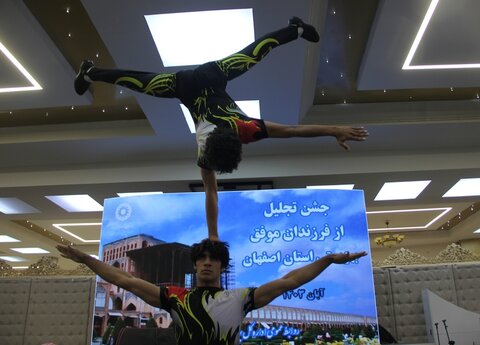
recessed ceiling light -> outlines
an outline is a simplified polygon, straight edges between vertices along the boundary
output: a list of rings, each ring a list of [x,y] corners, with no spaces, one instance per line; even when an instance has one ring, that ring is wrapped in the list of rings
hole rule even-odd
[[[11,250],[24,254],[43,254],[50,253],[50,252],[41,248],[35,247],[31,247],[29,248],[10,248]]]
[[[425,180],[423,181],[416,181],[394,182],[387,182],[384,184],[374,200],[376,201],[387,200],[400,200],[415,199],[426,187],[431,181],[429,180]]]
[[[470,64],[448,64],[426,65],[418,65],[408,66],[401,68],[404,70],[430,70],[451,69],[469,69],[480,68],[480,63],[474,63]]]
[[[116,194],[120,197],[138,196],[147,195],[163,194],[163,192],[161,191],[154,191],[150,192],[134,192],[118,193]]]
[[[249,100],[247,101],[235,101],[235,102],[243,112],[247,115],[252,118],[261,119],[259,100]],[[195,125],[190,112],[183,104],[180,104],[181,109],[191,133],[196,133]]]
[[[226,57],[242,49],[255,40],[252,9],[232,9],[226,10],[187,12],[166,14],[146,15],[145,18],[163,63],[165,67],[175,66],[196,65]]]
[[[354,184],[339,184],[337,185],[316,185],[306,186],[307,189],[330,189],[347,190],[351,190],[354,188]]]
[[[65,224],[52,224],[54,227],[67,234],[85,243],[98,243],[101,241],[99,240],[88,240],[81,237],[76,234],[72,233],[72,232],[65,229],[64,227],[83,227],[94,226],[96,227],[101,226],[102,223],[69,223]]]
[[[22,262],[27,261],[29,260],[20,257],[10,256],[0,256],[0,259],[5,261],[12,262]]]
[[[81,195],[66,195],[48,196],[45,197],[50,200],[69,212],[96,212],[103,211],[103,206],[96,201],[88,195],[85,194]]]
[[[430,208],[408,209],[394,210],[372,211],[367,211],[366,213],[367,215],[372,214],[384,214],[405,213],[428,212],[436,211],[440,211],[440,213],[434,217],[429,221],[425,224],[420,224],[417,226],[392,227],[372,228],[367,229],[369,232],[391,230],[405,230],[426,229],[429,227],[435,222],[441,218],[446,214],[453,208],[449,207],[444,207],[442,208]]]
[[[5,198],[0,198],[0,212],[7,214],[21,214],[40,213],[40,211],[19,199],[11,197]]]
[[[480,178],[464,178],[466,179],[461,179],[451,188],[442,196],[444,197],[457,197],[472,196],[476,196],[480,195]]]
[[[480,68],[480,63],[458,64],[447,64],[425,65],[410,65],[412,60],[427,28],[432,17],[439,2],[439,0],[432,0],[412,45],[403,65],[402,70],[415,70],[438,69],[463,69]]]
[[[15,87],[4,87],[0,88],[0,93],[13,92],[29,91],[38,90],[42,90],[42,87],[40,85],[30,74],[10,52],[0,41],[0,50],[7,58],[18,70],[31,84],[31,86]]]
[[[480,234],[480,228],[475,231],[472,233],[476,233]]]
[[[0,243],[5,243],[16,242],[20,242],[20,241],[16,239],[6,235],[0,235]]]

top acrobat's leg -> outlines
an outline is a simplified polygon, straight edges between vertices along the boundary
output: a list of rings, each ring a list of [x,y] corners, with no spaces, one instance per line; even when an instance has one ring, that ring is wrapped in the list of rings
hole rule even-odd
[[[112,84],[123,86],[138,92],[144,93],[158,97],[172,98],[177,97],[176,90],[176,75],[169,73],[158,74],[158,73],[136,71],[116,69],[107,69],[95,67],[92,61],[88,60],[84,60],[81,65],[74,82],[75,91],[80,95],[84,94],[88,89],[92,81],[100,81]]]
[[[299,17],[292,17],[289,21],[289,25],[286,27],[263,36],[252,43],[240,51],[215,62],[224,74],[227,81],[231,80],[243,74],[259,62],[274,48],[292,41],[300,37],[312,42],[319,42],[319,37],[318,33],[312,25],[304,23]]]

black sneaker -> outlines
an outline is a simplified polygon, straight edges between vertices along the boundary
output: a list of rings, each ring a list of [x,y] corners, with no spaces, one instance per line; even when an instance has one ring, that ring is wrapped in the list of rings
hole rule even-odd
[[[318,42],[319,40],[319,35],[315,28],[312,25],[304,23],[300,18],[296,17],[292,17],[289,21],[289,25],[290,25],[303,28],[303,33],[301,34],[301,38],[302,37],[308,41],[313,42]]]
[[[85,79],[86,74],[88,70],[94,66],[93,62],[90,60],[83,60],[83,62],[81,63],[79,71],[74,80],[74,87],[77,94],[82,95],[87,91],[90,85],[90,82]]]

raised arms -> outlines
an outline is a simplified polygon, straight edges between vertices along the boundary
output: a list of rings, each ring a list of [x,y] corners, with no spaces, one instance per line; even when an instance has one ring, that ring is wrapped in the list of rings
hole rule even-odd
[[[218,220],[218,201],[217,184],[216,175],[215,171],[201,168],[201,172],[205,193],[205,201],[206,217],[208,229],[208,237],[210,240],[219,241],[217,224]]]
[[[111,266],[88,255],[70,246],[61,245],[57,245],[57,248],[63,257],[67,258],[76,262],[85,264],[87,266],[98,275],[105,280],[115,285],[131,292],[149,304],[154,306],[161,307],[160,302],[160,288],[157,286],[141,279],[137,278],[126,272],[118,268]]]
[[[357,252],[359,253],[337,254],[331,254],[323,257],[305,266],[291,271],[281,278],[265,284],[257,288],[254,293],[254,300],[255,308],[259,308],[264,306],[271,302],[271,301],[285,292],[299,287],[312,280],[320,274],[332,263],[341,264],[357,259],[368,254],[365,252]]]

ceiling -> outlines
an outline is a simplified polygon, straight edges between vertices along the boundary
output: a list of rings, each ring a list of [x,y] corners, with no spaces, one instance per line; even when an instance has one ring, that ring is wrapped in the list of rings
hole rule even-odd
[[[383,228],[387,219],[390,227],[422,227],[439,214],[438,210],[395,213],[391,210],[443,208],[452,207],[450,211],[429,226],[407,233],[405,245],[445,244],[479,237],[472,232],[480,227],[479,196],[442,198],[443,194],[461,178],[480,177],[480,68],[459,68],[402,70],[402,66],[430,4],[431,0],[376,1],[321,0],[205,1],[52,0],[47,2],[2,0],[0,4],[0,41],[38,81],[43,90],[0,93],[0,197],[15,197],[39,209],[40,213],[15,215],[0,214],[0,235],[10,235],[22,241],[22,246],[42,247],[56,255],[55,244],[62,240],[81,245],[89,253],[97,252],[97,244],[86,244],[58,230],[53,224],[94,223],[90,225],[64,227],[86,239],[99,239],[101,212],[68,213],[46,199],[45,195],[88,194],[101,203],[119,192],[155,191],[184,192],[200,182],[194,135],[189,132],[177,101],[140,95],[121,88],[97,83],[82,97],[73,91],[73,79],[83,58],[93,59],[98,66],[161,72],[176,72],[179,68],[164,68],[144,19],[146,14],[237,8],[253,8],[256,37],[284,26],[292,15],[298,16],[316,26],[322,37],[319,45],[298,40],[275,50],[253,70],[229,84],[228,92],[237,100],[260,99],[262,118],[281,123],[364,125],[371,134],[366,142],[352,142],[350,152],[343,151],[332,138],[266,140],[244,147],[244,157],[237,172],[219,177],[220,184],[255,186],[260,183],[272,183],[274,188],[300,188],[314,184],[354,183],[356,189],[364,189],[370,229]],[[479,64],[480,44],[478,40],[480,3],[474,0],[440,1],[410,65]],[[416,200],[373,201],[384,182],[433,180]],[[31,85],[0,51],[0,88]],[[0,244],[0,255],[18,255],[10,250],[12,244]],[[24,255],[27,266],[39,259],[39,255]]]

